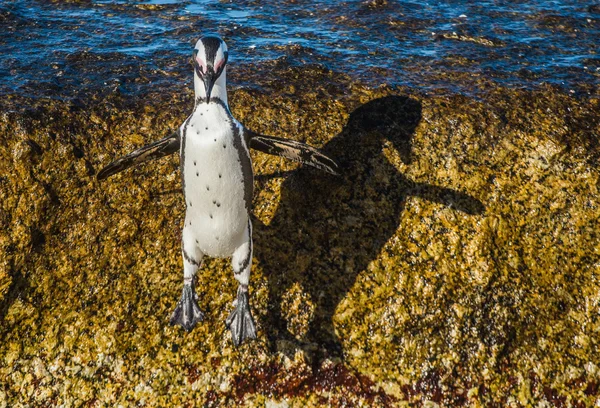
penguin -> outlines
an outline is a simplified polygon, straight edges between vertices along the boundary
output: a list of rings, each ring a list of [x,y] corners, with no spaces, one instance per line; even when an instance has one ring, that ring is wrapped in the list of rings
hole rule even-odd
[[[140,163],[165,156],[179,151],[182,184],[186,207],[186,212],[182,234],[183,282],[182,294],[170,318],[170,325],[179,325],[188,332],[205,318],[197,303],[196,284],[196,274],[205,257],[230,258],[234,276],[238,283],[237,294],[233,309],[225,323],[230,332],[235,346],[257,337],[256,326],[251,311],[248,291],[252,263],[253,247],[250,214],[253,191],[253,172],[249,149],[253,148],[266,153],[280,156],[309,165],[332,174],[338,174],[336,162],[312,147],[302,143],[282,138],[262,135],[248,130],[232,116],[228,106],[226,84],[226,70],[228,59],[228,50],[224,41],[218,35],[205,35],[198,40],[193,51],[195,103],[193,111],[177,131],[162,139],[138,149],[106,166],[96,176],[101,180]]]

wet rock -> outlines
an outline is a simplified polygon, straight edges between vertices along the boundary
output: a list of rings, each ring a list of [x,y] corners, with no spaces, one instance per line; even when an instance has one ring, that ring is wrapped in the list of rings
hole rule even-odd
[[[501,41],[496,39],[483,37],[479,36],[475,36],[453,32],[447,32],[445,33],[437,33],[435,36],[436,40],[453,40],[466,42],[470,42],[485,46],[492,47],[497,47],[506,45]]]
[[[2,301],[6,295],[9,289],[12,282],[12,280],[6,269],[7,269],[6,265],[1,265],[0,268],[0,301]]]
[[[75,109],[69,101],[30,99],[16,95],[2,101],[4,114],[0,119],[0,354],[0,405],[209,405],[396,406],[402,403],[431,401],[441,405],[576,404],[592,406],[598,398],[600,258],[599,148],[600,118],[597,99],[578,98],[549,87],[530,92],[493,87],[476,99],[446,92],[423,95],[413,89],[369,88],[321,66],[295,68],[274,63],[272,69],[282,82],[263,81],[260,88],[233,88],[230,98],[232,113],[253,131],[297,139],[320,147],[339,162],[343,176],[332,177],[278,158],[252,152],[257,178],[253,207],[255,246],[251,293],[259,339],[235,349],[224,327],[237,287],[227,260],[207,260],[198,277],[199,304],[207,318],[189,334],[167,325],[181,289],[180,229],[185,214],[176,157],[164,158],[98,182],[87,169],[97,169],[134,148],[167,135],[180,124],[194,104],[190,94],[156,86],[146,101],[100,91],[80,103],[87,109]]]

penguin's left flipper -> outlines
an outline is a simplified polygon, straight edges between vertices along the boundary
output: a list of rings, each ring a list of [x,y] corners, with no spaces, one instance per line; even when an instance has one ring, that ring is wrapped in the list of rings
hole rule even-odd
[[[268,154],[280,156],[285,158],[305,164],[335,175],[339,175],[338,170],[338,166],[336,162],[322,153],[317,149],[306,144],[292,140],[269,136],[261,135],[245,129],[249,137],[249,146],[254,149]]]
[[[250,309],[247,286],[245,289],[240,284],[234,309],[227,319],[226,322],[226,326],[230,329],[233,342],[236,347],[240,345],[245,339],[254,339],[257,337],[255,323],[250,311]]]
[[[149,160],[160,158],[177,152],[180,148],[180,138],[179,129],[167,137],[140,148],[125,156],[111,163],[98,172],[97,177],[98,180],[102,180],[131,167]]]

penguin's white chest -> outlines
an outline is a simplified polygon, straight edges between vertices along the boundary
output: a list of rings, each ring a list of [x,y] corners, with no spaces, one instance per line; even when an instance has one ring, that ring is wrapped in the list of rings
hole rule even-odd
[[[251,188],[252,172],[242,166],[242,154],[249,163],[248,152],[240,136],[237,125],[223,106],[215,103],[199,105],[190,119],[182,130],[185,139],[182,148],[184,191],[187,209],[184,228],[192,235],[198,248],[206,255],[214,257],[229,257],[240,243],[248,224],[248,212],[245,199],[249,179]]]

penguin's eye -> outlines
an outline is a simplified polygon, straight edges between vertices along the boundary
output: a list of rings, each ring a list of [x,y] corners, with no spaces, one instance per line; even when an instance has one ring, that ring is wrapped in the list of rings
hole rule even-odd
[[[223,58],[220,59],[217,63],[215,67],[215,72],[219,72],[220,73],[226,64],[228,59],[228,53],[226,52],[223,53]]]
[[[197,63],[200,73],[204,75],[206,72],[206,66],[204,62],[201,58],[197,57],[195,59],[195,63]]]
[[[215,67],[215,72],[219,72],[223,68],[225,61],[225,59],[221,59],[217,64]]]

